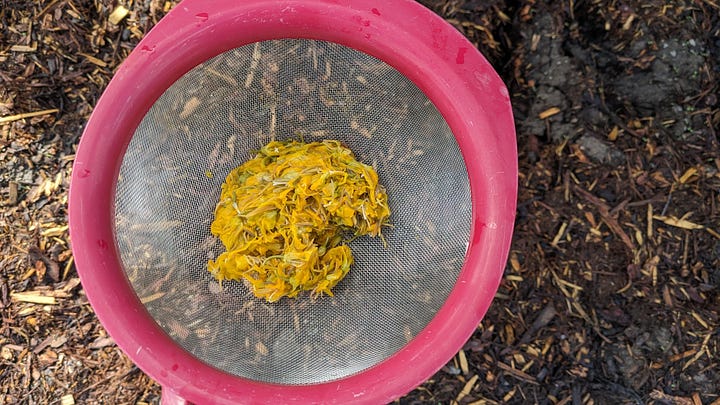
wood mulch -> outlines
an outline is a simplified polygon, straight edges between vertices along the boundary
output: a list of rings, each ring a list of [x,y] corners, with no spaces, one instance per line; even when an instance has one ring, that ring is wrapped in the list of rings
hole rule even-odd
[[[720,105],[717,97],[720,78],[720,6],[713,0],[656,1],[424,0],[426,4],[465,34],[488,58],[508,84],[515,108],[521,174],[515,237],[505,275],[493,306],[466,345],[440,372],[397,402],[405,404],[437,403],[480,404],[720,404],[720,371],[718,364],[720,309]],[[84,124],[114,71],[142,37],[176,2],[172,1],[2,0],[0,4],[0,268],[0,403],[158,403],[160,388],[121,352],[99,324],[83,292],[73,263],[67,225],[67,190],[76,147]]]

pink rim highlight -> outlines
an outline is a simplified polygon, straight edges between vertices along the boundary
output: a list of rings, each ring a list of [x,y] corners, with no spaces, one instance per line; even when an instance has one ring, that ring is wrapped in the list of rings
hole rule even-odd
[[[438,16],[413,1],[347,0],[220,0],[212,1],[186,0],[175,8],[146,36],[118,70],[94,110],[79,145],[73,170],[69,207],[73,250],[81,280],[92,306],[108,332],[135,363],[164,387],[163,391],[199,403],[380,403],[392,401],[419,385],[437,371],[462,347],[486,312],[497,290],[507,259],[515,215],[518,168],[514,125],[507,88],[489,64],[467,39]],[[473,207],[470,247],[457,284],[435,318],[414,340],[387,360],[356,375],[330,382],[305,386],[286,386],[261,383],[233,376],[213,368],[189,354],[164,333],[145,310],[125,276],[114,239],[114,191],[124,151],[147,110],[172,83],[196,65],[227,50],[258,41],[286,38],[303,38],[331,41],[368,53],[388,63],[414,82],[435,104],[449,124],[463,153],[470,179]]]

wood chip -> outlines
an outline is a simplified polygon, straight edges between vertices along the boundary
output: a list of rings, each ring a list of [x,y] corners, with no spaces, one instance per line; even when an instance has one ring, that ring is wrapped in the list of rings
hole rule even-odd
[[[511,255],[510,260],[511,265],[514,271],[519,272],[521,269],[521,265],[518,259],[517,253],[515,252],[514,251]]]
[[[34,347],[32,351],[35,354],[42,352],[45,348],[49,346],[51,341],[53,338],[53,336],[48,336],[48,337]]]
[[[96,339],[91,343],[88,346],[89,349],[99,349],[110,346],[114,345],[115,343],[114,339],[110,337],[105,337],[101,336]]]
[[[684,397],[675,396],[666,394],[662,391],[655,389],[650,394],[650,398],[656,400],[662,401],[666,403],[670,403],[676,405],[694,405],[692,400]]]
[[[7,346],[3,346],[0,350],[0,358],[5,359],[3,360],[9,361],[13,359],[14,355],[9,347],[6,345]]]
[[[698,350],[687,350],[687,351],[671,356],[669,359],[670,362],[675,362],[692,356],[696,354]]]
[[[59,335],[55,334],[47,337],[43,341],[36,345],[32,351],[34,354],[38,354],[48,347],[57,348],[63,345],[67,342],[68,338],[63,335]]]
[[[570,395],[557,402],[555,405],[565,405],[572,401],[572,395]]]
[[[631,14],[623,24],[622,28],[624,31],[628,31],[631,27],[633,20],[634,22],[635,16],[634,14]]]
[[[118,5],[108,17],[108,21],[113,24],[117,25],[128,15],[129,11],[129,10],[121,5]]]
[[[663,286],[662,294],[664,303],[667,307],[671,308],[675,305],[674,304],[669,288],[666,284],[665,286]]]
[[[498,362],[497,365],[500,368],[508,372],[515,377],[526,382],[530,383],[534,385],[539,385],[536,379],[532,376],[522,371],[501,362]]]
[[[180,119],[185,119],[191,115],[199,106],[200,105],[200,101],[198,97],[191,97],[185,104],[182,111],[178,114]]]
[[[572,185],[573,191],[586,200],[596,206],[603,220],[608,226],[614,234],[620,238],[622,242],[626,245],[631,252],[635,252],[635,247],[632,241],[619,224],[617,220],[610,214],[610,210],[607,204],[606,204],[599,198],[593,195],[589,192],[577,186]]]
[[[464,386],[460,393],[457,396],[455,400],[457,404],[458,403],[464,398],[468,395],[469,395],[472,390],[478,379],[478,375],[473,375],[467,382]]]
[[[613,141],[617,140],[619,133],[619,128],[616,126],[615,125],[608,135],[608,140]]]
[[[60,402],[61,405],[75,405],[75,400],[73,395],[72,394],[68,394],[61,397]]]
[[[73,278],[69,280],[68,280],[66,284],[62,287],[62,291],[66,292],[64,293],[68,293],[71,291],[81,283],[80,279],[78,278]],[[71,259],[72,261],[72,256]]]
[[[458,358],[460,366],[462,373],[466,375],[469,374],[469,368],[467,358],[464,351],[460,350],[458,353]]]
[[[556,247],[564,234],[566,229],[567,229],[568,224],[567,222],[563,222],[560,227],[556,235],[551,243],[551,246]]]
[[[33,42],[31,46],[25,45],[14,45],[10,47],[10,51],[17,52],[35,52],[37,49],[37,42]]]
[[[258,66],[261,56],[259,45],[259,42],[256,42],[253,51],[251,63],[248,72],[245,83],[244,84],[245,88],[249,88],[254,80],[255,72]]]
[[[654,215],[653,218],[662,222],[668,225],[684,229],[692,230],[701,229],[705,229],[704,225],[697,224],[690,221],[684,219],[687,215],[682,218],[677,218],[673,216],[666,216]]]
[[[698,170],[696,168],[692,167],[688,169],[687,169],[685,173],[682,175],[678,181],[681,185],[687,183],[690,178],[697,174]]]
[[[44,110],[19,114],[2,117],[0,117],[0,124],[11,122],[23,119],[52,114],[59,112],[59,109],[47,109],[49,110]]]
[[[704,354],[706,354],[707,344],[710,338],[714,333],[712,332],[707,334],[702,343],[700,348],[692,358],[687,362],[683,366],[681,370],[683,371],[687,369],[690,365],[697,361]],[[708,352],[708,357],[712,359],[712,357]]]
[[[583,287],[567,281],[561,278],[553,271],[552,272],[554,278],[557,283],[562,285],[573,289],[579,291],[584,291]],[[573,297],[573,294],[569,295]]]
[[[538,118],[541,119],[545,119],[555,115],[561,112],[560,108],[555,107],[551,107],[540,113],[539,112]]]
[[[532,341],[535,333],[541,329],[547,326],[554,318],[558,314],[553,304],[549,302],[538,315],[534,321],[531,326],[523,335],[520,340],[520,344],[526,344]]]
[[[705,228],[705,230],[713,236],[718,239],[720,239],[720,233],[710,228]]]
[[[255,345],[255,349],[257,353],[263,356],[265,356],[269,354],[269,351],[267,347],[264,343],[260,342],[257,342]]]
[[[503,402],[509,402],[515,395],[517,391],[517,386],[516,386],[504,396],[503,397]]]
[[[143,297],[140,299],[143,304],[147,304],[148,303],[156,300],[163,297],[165,294],[165,292],[159,292],[153,294],[149,296]]]
[[[586,322],[592,325],[593,329],[598,335],[602,340],[609,344],[613,342],[610,339],[603,335],[601,330],[598,324],[591,319],[587,313],[580,304],[576,301],[572,301],[572,305]]]
[[[8,205],[16,205],[18,201],[18,183],[14,181],[10,181],[8,187],[8,199],[7,201]]]
[[[220,78],[226,82],[231,86],[233,87],[237,87],[238,83],[236,79],[230,76],[220,72],[210,67],[209,66],[206,70],[207,72],[216,76]]]
[[[483,398],[483,399],[478,400],[467,404],[468,405],[494,405],[498,404],[498,402],[488,399]]]
[[[68,225],[64,225],[62,226],[49,228],[42,231],[41,234],[43,236],[50,237],[63,235],[68,229]]]
[[[100,59],[88,54],[84,53],[80,53],[78,54],[84,57],[90,62],[98,66],[103,67],[107,67],[107,63]]]
[[[708,324],[697,312],[693,311],[691,311],[691,316],[706,329],[710,329],[709,325]]]
[[[53,338],[50,342],[50,347],[54,348],[58,348],[65,344],[68,340],[67,336],[63,335],[58,335],[53,337]]]
[[[57,304],[55,297],[51,296],[43,295],[42,293],[30,291],[31,292],[14,292],[10,294],[13,301],[18,302],[24,302],[45,305],[53,305]]]
[[[133,224],[128,228],[132,231],[136,231],[153,232],[175,228],[177,228],[183,225],[182,221],[172,220],[167,221],[152,222]]]

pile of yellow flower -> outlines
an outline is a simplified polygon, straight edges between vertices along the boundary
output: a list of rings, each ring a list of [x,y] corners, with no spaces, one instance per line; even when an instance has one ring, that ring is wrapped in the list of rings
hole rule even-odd
[[[226,178],[211,226],[211,233],[220,239],[227,251],[208,263],[208,268],[217,280],[245,280],[256,296],[274,302],[285,296],[294,298],[302,291],[310,291],[314,298],[323,293],[333,295],[331,290],[348,272],[353,262],[352,252],[343,239],[344,230],[352,230],[356,236],[364,235],[379,236],[390,215],[386,191],[378,182],[378,175],[372,167],[358,162],[351,151],[333,139],[321,142],[273,141],[262,148],[255,157],[230,172]]]

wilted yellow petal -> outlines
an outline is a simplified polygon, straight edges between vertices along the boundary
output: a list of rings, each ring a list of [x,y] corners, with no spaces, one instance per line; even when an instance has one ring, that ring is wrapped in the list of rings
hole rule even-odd
[[[210,229],[221,240],[227,251],[208,263],[208,270],[218,279],[246,280],[256,297],[272,302],[284,297],[296,297],[300,291],[310,291],[313,296],[324,294],[332,295],[331,289],[347,274],[353,262],[352,251],[343,243],[342,234],[343,230],[354,230],[355,235],[379,235],[390,214],[386,191],[378,182],[378,176],[374,169],[355,160],[352,152],[337,141],[328,140],[321,142],[307,143],[292,141],[273,141],[261,149],[254,158],[234,169],[226,178]]]

